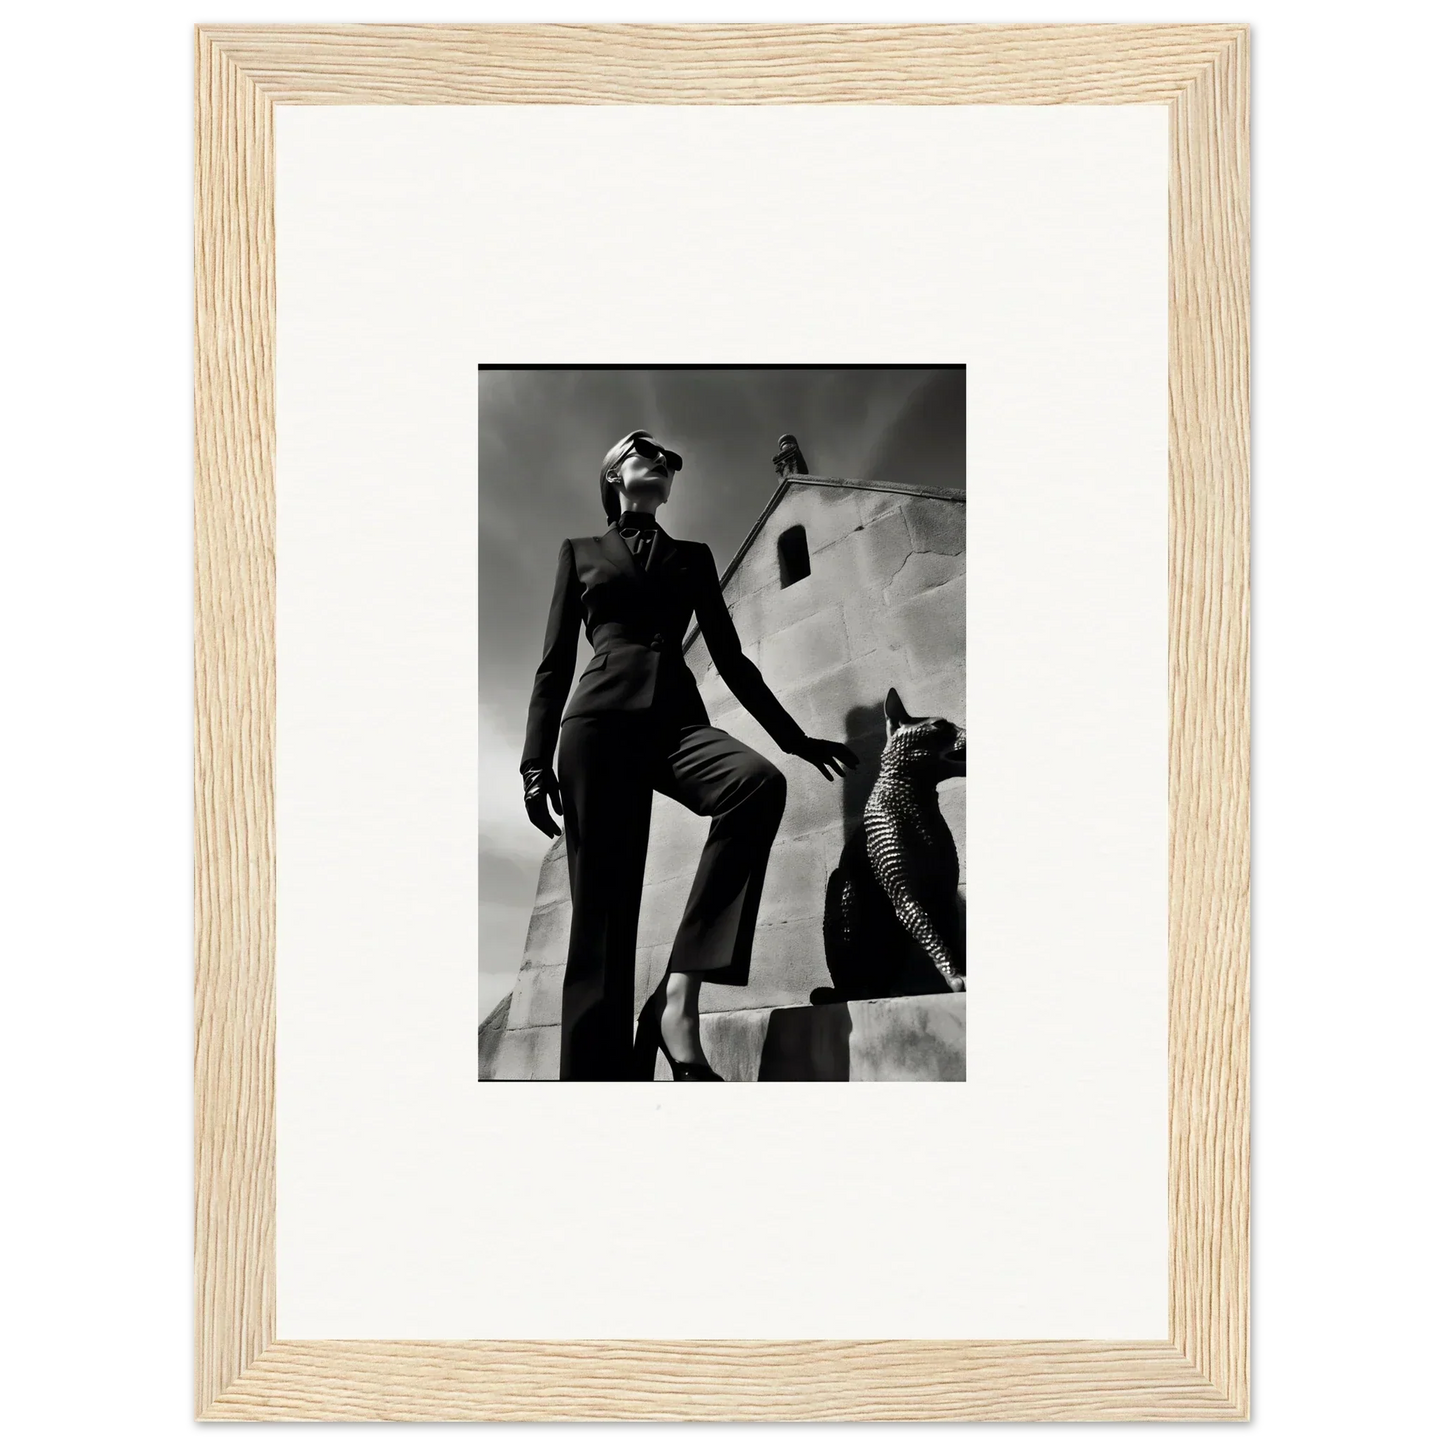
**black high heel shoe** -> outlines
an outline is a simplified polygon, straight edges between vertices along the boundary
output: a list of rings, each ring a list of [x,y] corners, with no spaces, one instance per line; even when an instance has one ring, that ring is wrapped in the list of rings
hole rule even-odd
[[[639,1018],[634,1048],[634,1060],[637,1078],[650,1081],[654,1078],[656,1054],[660,1051],[670,1067],[674,1081],[724,1081],[704,1059],[697,1061],[678,1061],[672,1055],[662,1035],[661,1026],[661,996],[655,993],[646,1003]]]

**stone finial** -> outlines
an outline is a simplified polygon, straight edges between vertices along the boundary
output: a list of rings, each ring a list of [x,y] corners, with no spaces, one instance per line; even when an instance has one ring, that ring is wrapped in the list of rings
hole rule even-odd
[[[783,434],[779,439],[777,455],[772,459],[775,470],[780,479],[795,474],[807,474],[809,470],[796,438],[791,434]]]

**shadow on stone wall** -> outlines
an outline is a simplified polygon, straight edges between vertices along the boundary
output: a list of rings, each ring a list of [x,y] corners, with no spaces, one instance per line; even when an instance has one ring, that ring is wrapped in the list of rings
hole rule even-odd
[[[850,1041],[852,1021],[847,1007],[820,1009],[808,1007],[774,1008],[770,1013],[758,1068],[757,1081],[848,1081],[850,1077]]]
[[[845,741],[860,759],[858,768],[845,773],[842,782],[842,800],[844,835],[845,839],[861,824],[866,801],[878,777],[886,732],[884,700],[881,696],[876,703],[851,707],[845,715]]]

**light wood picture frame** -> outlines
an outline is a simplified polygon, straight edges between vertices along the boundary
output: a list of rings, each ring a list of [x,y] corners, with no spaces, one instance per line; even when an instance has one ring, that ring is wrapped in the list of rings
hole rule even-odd
[[[1249,258],[1248,31],[1240,25],[1113,26],[870,25],[200,27],[196,30],[195,405],[196,1407],[200,1419],[462,1420],[1242,1420],[1248,1415],[1249,528],[1248,528]],[[1132,1343],[1087,1340],[287,1340],[276,1338],[275,859],[275,335],[274,114],[278,105],[785,104],[1155,105],[1169,108],[1171,150],[1169,294],[1169,1337]]]

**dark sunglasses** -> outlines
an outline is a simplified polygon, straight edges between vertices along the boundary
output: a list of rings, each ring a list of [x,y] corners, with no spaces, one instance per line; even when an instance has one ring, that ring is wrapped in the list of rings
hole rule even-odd
[[[629,453],[634,452],[645,460],[650,461],[665,459],[668,466],[674,472],[680,470],[683,464],[683,459],[680,454],[660,446],[646,437],[634,438],[630,446],[617,460],[619,464]]]

